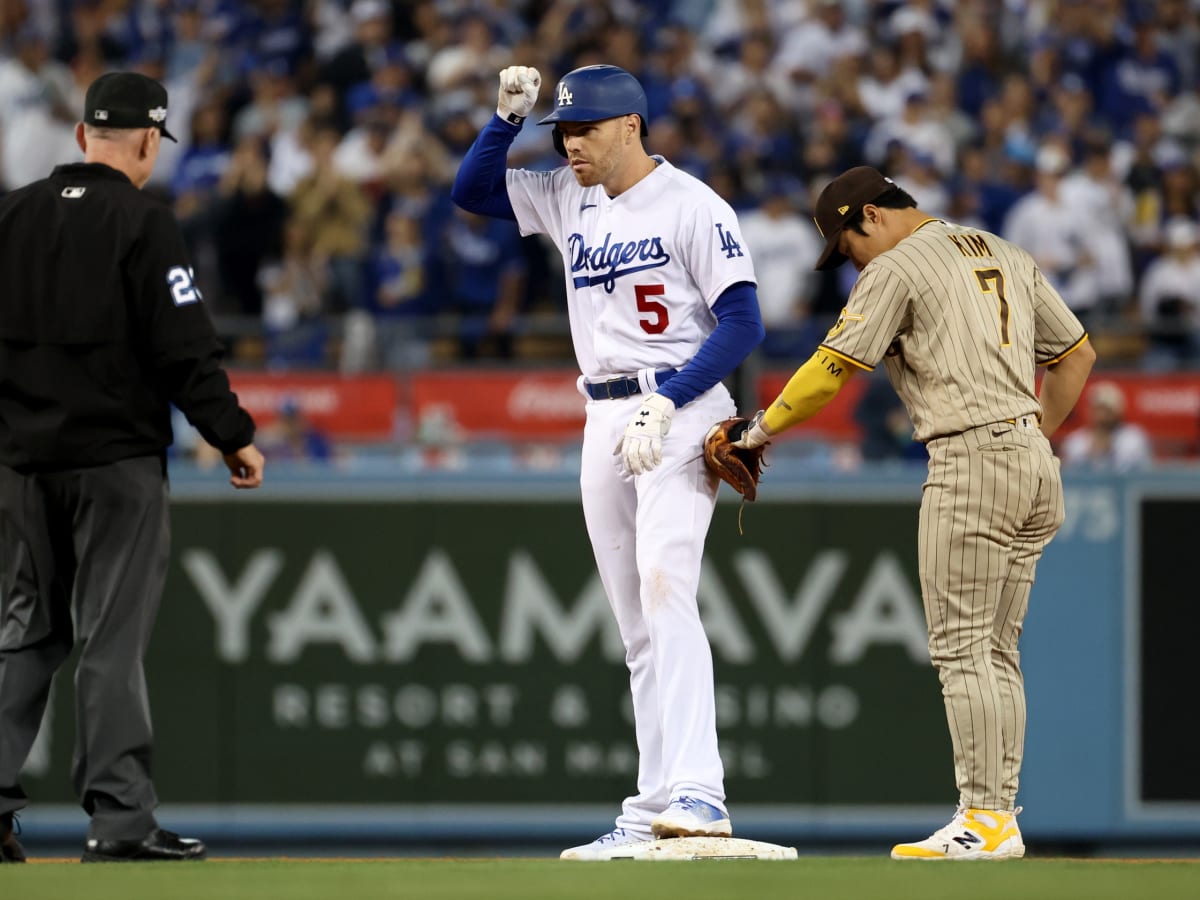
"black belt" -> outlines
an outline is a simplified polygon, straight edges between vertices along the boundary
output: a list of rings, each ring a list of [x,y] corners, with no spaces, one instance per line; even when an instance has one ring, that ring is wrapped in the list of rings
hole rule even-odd
[[[594,400],[611,399],[620,399],[641,393],[641,386],[638,377],[619,377],[596,383],[585,383],[585,388],[589,396]],[[661,386],[671,377],[677,373],[676,369],[671,368],[655,371],[655,378],[657,385]]]

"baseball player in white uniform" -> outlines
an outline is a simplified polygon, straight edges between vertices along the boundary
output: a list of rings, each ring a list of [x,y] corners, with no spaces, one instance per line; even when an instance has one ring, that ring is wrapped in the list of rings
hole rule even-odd
[[[470,211],[516,221],[523,235],[546,233],[562,253],[573,343],[581,373],[578,386],[587,399],[581,475],[584,516],[598,569],[626,648],[639,756],[637,792],[626,799],[613,829],[591,843],[562,852],[565,859],[605,859],[627,844],[661,837],[732,834],[716,737],[713,666],[696,599],[705,536],[713,513],[718,483],[704,468],[701,444],[711,422],[732,414],[736,405],[721,382],[763,338],[753,267],[733,210],[706,185],[643,149],[647,113],[644,90],[632,74],[601,64],[570,71],[556,86],[553,111],[540,124],[552,124],[554,144],[569,164],[549,173],[506,168],[507,149],[536,102],[541,80],[537,70],[516,65],[501,71],[498,110],[465,156],[452,191],[454,202]]]

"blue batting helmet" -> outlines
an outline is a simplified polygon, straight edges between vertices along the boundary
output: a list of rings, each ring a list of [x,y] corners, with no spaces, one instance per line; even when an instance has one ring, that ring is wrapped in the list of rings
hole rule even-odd
[[[641,135],[647,135],[648,106],[645,92],[636,78],[627,71],[613,65],[593,65],[575,69],[564,76],[557,84],[554,97],[554,110],[538,124],[555,124],[559,122],[585,122],[602,120],[628,114],[638,114],[641,120]],[[561,135],[556,126],[554,133],[554,144],[560,155],[567,156]]]

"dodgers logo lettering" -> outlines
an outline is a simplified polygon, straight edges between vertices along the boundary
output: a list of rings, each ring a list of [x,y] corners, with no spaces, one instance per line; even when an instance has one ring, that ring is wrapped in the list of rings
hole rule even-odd
[[[720,249],[725,252],[727,259],[744,256],[740,243],[736,240],[732,232],[726,232],[721,223],[715,223],[720,237]]]
[[[613,241],[610,231],[599,246],[591,247],[586,245],[584,236],[578,233],[571,234],[568,239],[573,277],[573,284],[576,288],[603,285],[606,292],[613,293],[616,278],[668,265],[672,256],[662,247],[662,238],[656,236],[633,241]]]
[[[558,86],[557,97],[557,106],[561,107],[573,104],[573,96],[565,82],[560,82]]]

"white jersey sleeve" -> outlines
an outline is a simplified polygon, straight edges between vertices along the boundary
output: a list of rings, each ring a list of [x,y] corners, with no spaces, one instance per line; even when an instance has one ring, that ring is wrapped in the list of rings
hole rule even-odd
[[[568,195],[577,196],[580,190],[570,169],[564,166],[550,172],[534,171],[510,168],[506,174],[509,199],[515,214],[521,235],[546,234],[554,238],[556,245],[562,246],[557,237],[562,231],[563,211]]]
[[[690,215],[680,223],[682,232],[680,244],[684,255],[684,263],[705,303],[711,307],[725,289],[739,282],[757,283],[749,248],[742,237],[739,222],[733,209],[713,191],[706,189],[700,193],[700,201]]]

